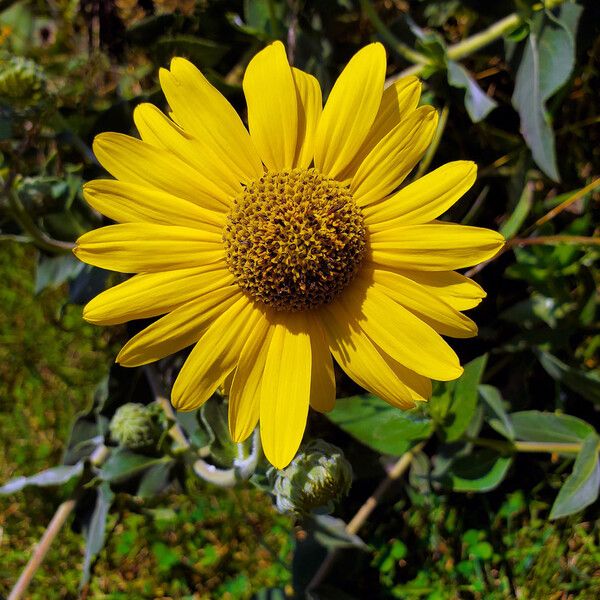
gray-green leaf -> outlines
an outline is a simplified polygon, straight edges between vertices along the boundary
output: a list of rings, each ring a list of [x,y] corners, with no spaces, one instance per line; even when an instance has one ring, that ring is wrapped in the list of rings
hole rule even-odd
[[[109,510],[113,500],[114,496],[109,484],[104,481],[97,489],[96,503],[92,514],[89,521],[83,529],[84,534],[86,541],[86,545],[82,573],[81,586],[85,585],[89,579],[90,575],[90,570],[93,559],[97,556],[104,546],[106,523]]]
[[[571,443],[581,442],[590,435],[596,433],[593,427],[581,419],[568,415],[531,410],[512,413],[510,417],[516,438],[521,440],[538,442]]]
[[[600,485],[600,464],[598,453],[600,440],[597,435],[591,434],[585,440],[574,464],[573,471],[560,490],[551,510],[550,518],[555,519],[575,513],[594,503],[598,496]]]
[[[515,88],[512,99],[513,106],[519,113],[521,121],[521,131],[538,166],[551,178],[558,181],[560,178],[557,166],[554,136],[546,110],[545,102],[568,80],[573,68],[575,59],[575,29],[582,7],[575,4],[566,4],[561,9],[558,19],[548,12],[536,16],[531,32],[527,39],[524,53],[517,73]]]
[[[496,102],[484,93],[475,80],[463,66],[453,60],[448,60],[447,65],[447,70],[448,82],[452,87],[465,89],[465,107],[472,121],[476,123],[482,120],[497,106]]]
[[[83,471],[84,461],[80,461],[73,465],[63,465],[47,469],[29,477],[20,476],[8,482],[0,488],[0,494],[4,495],[14,493],[21,490],[25,487],[30,486],[46,487],[47,486],[61,485],[80,475]]]

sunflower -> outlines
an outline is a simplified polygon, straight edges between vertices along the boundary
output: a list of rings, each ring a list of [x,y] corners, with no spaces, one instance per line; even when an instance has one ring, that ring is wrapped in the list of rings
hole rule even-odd
[[[151,104],[138,105],[133,116],[141,139],[108,132],[95,138],[94,153],[115,180],[93,180],[83,187],[87,203],[117,223],[84,234],[74,252],[85,263],[135,276],[95,297],[84,309],[84,319],[103,326],[163,315],[126,343],[116,361],[134,368],[194,345],[172,389],[172,405],[183,411],[199,408],[225,380],[229,388],[229,426],[233,441],[244,441],[259,423],[265,457],[279,469],[292,460],[304,434],[309,406],[322,413],[332,409],[336,400],[333,359],[358,384],[402,410],[430,397],[432,380],[453,380],[463,373],[458,358],[442,336],[462,338],[476,335],[476,324],[459,312],[476,306],[486,294],[477,283],[454,271],[493,257],[505,242],[500,234],[490,230],[436,221],[475,182],[476,166],[468,161],[451,162],[399,189],[428,146],[437,126],[437,114],[432,106],[417,107],[421,83],[409,76],[384,90],[386,58],[382,44],[369,44],[354,55],[340,75],[323,107],[320,86],[314,77],[289,65],[284,46],[277,41],[259,52],[249,63],[242,83],[248,109],[248,130],[232,106],[189,61],[176,57],[160,74],[160,83],[172,112],[167,116]]]

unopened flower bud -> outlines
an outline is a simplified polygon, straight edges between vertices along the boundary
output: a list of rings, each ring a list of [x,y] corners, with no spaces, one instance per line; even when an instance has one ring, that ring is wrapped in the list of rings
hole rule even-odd
[[[41,68],[32,60],[17,56],[1,55],[0,60],[0,102],[19,108],[32,107],[39,103],[43,96],[46,88],[46,78]]]
[[[273,490],[276,497],[276,504],[279,511],[300,514],[306,514],[311,512],[324,513],[332,512],[334,505],[342,499],[348,493],[352,480],[352,468],[339,448],[321,440],[314,440],[303,446],[290,465],[281,471],[272,470]]]
[[[152,406],[148,406],[138,403],[127,403],[118,408],[111,421],[109,427],[112,439],[120,445],[133,450],[147,449],[153,447],[158,441],[162,431],[158,421],[156,411]]]

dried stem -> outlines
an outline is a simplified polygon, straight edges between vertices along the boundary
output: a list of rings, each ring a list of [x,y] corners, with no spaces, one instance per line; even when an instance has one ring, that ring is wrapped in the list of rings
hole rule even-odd
[[[403,475],[410,465],[414,457],[424,446],[426,442],[421,442],[409,451],[402,455],[399,459],[388,472],[386,478],[382,480],[371,496],[367,499],[347,525],[346,530],[348,533],[353,535],[358,532],[378,505],[393,483]],[[322,582],[330,570],[338,554],[337,550],[334,549],[328,554],[310,582],[307,587],[307,592],[316,589]]]
[[[35,573],[42,563],[54,540],[76,505],[76,499],[72,498],[63,502],[56,511],[38,544],[36,546],[32,556],[23,570],[18,580],[8,596],[7,600],[20,600],[23,596],[28,588]],[[99,466],[108,458],[109,450],[106,446],[102,444],[96,448],[90,457],[90,463],[95,466]]]

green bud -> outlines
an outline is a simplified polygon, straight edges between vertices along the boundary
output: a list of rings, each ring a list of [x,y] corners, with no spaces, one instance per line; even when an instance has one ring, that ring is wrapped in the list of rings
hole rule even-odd
[[[118,408],[111,421],[109,427],[112,439],[121,446],[134,450],[147,449],[155,446],[159,439],[162,432],[162,429],[159,423],[157,412],[152,405],[146,406],[139,403],[127,403]]]
[[[19,108],[33,107],[38,104],[43,98],[46,88],[46,78],[41,68],[32,60],[17,56],[0,55],[0,102]]]
[[[288,467],[281,471],[271,470],[271,477],[278,510],[285,513],[307,514],[311,512],[324,513],[329,513],[333,511],[335,503],[339,502],[349,491],[352,480],[352,469],[350,464],[344,456],[342,450],[335,446],[320,440],[313,440],[302,447]]]

